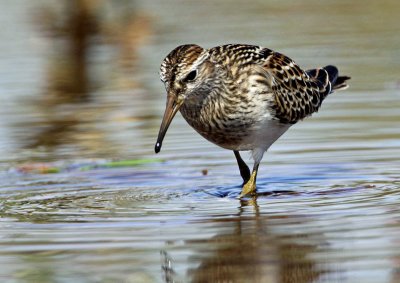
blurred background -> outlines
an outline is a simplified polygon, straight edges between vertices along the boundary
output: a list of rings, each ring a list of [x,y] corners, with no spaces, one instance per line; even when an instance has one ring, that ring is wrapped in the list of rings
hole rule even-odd
[[[400,212],[398,206],[400,199],[400,53],[400,2],[395,0],[371,1],[319,1],[315,0],[293,1],[259,0],[248,1],[76,0],[0,1],[0,27],[0,279],[11,282],[68,282],[218,282],[337,282],[400,282]],[[154,155],[154,145],[165,104],[165,91],[158,74],[161,61],[174,47],[187,43],[196,43],[206,48],[228,43],[246,43],[264,46],[288,55],[305,69],[332,64],[338,66],[341,74],[352,76],[349,90],[331,95],[324,103],[319,113],[291,128],[266,154],[259,172],[259,190],[265,195],[255,204],[241,203],[232,197],[240,190],[240,176],[232,153],[208,143],[192,130],[178,114],[170,127],[160,154]],[[129,162],[115,168],[96,168],[100,164],[124,160]]]
[[[1,97],[0,154],[2,163],[19,162],[29,159],[42,160],[84,157],[121,157],[151,154],[165,98],[164,89],[158,78],[159,65],[168,52],[178,45],[185,43],[196,43],[206,47],[227,43],[245,43],[261,45],[285,53],[306,68],[331,64],[338,65],[342,73],[352,75],[351,92],[362,92],[355,98],[372,124],[382,111],[371,112],[363,106],[376,103],[376,95],[366,96],[365,92],[381,90],[399,90],[399,51],[397,1],[370,1],[367,6],[363,1],[330,3],[317,1],[302,1],[295,3],[282,3],[278,1],[225,1],[196,3],[191,1],[143,1],[119,0],[27,1],[2,1],[0,44],[2,66],[0,76]],[[350,94],[339,94],[326,108],[338,101]],[[171,137],[176,133],[172,126]]]

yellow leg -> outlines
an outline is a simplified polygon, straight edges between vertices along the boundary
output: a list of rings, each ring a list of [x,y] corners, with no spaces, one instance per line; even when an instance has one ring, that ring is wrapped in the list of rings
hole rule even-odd
[[[252,196],[256,195],[256,180],[258,169],[258,164],[256,164],[253,169],[252,173],[249,180],[243,185],[242,191],[238,198],[241,198],[247,196]]]

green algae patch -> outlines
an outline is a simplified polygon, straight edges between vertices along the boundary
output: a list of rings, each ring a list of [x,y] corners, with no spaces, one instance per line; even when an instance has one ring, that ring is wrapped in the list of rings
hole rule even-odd
[[[162,162],[162,160],[160,159],[130,159],[132,160],[127,160],[113,161],[102,164],[101,167],[108,167],[112,168],[119,167],[131,167],[138,166],[146,164],[153,163]]]
[[[51,174],[64,172],[79,171],[85,171],[94,169],[99,168],[111,168],[130,167],[134,167],[152,163],[159,163],[164,161],[160,159],[148,158],[141,158],[139,159],[122,160],[114,161],[106,161],[104,160],[100,161],[76,162],[72,163],[62,162],[36,163],[32,163],[20,165],[14,168],[17,172],[28,174]]]

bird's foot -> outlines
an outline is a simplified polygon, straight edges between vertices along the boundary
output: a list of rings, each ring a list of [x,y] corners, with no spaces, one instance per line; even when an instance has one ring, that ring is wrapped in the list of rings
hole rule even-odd
[[[242,191],[239,196],[238,198],[241,198],[247,196],[255,196],[256,194],[256,172],[253,172],[250,177],[250,178],[243,186]]]

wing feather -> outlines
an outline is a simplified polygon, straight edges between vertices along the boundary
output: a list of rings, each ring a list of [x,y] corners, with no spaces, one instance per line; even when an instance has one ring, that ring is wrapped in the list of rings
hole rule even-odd
[[[319,69],[320,72],[326,72],[327,81],[319,84],[316,80],[303,70],[290,58],[280,53],[272,51],[266,48],[259,52],[264,55],[264,60],[260,62],[263,68],[269,75],[272,79],[271,89],[274,94],[274,103],[272,107],[275,113],[276,118],[285,123],[295,123],[317,111],[326,95],[331,91],[331,88],[327,73],[324,69]]]

